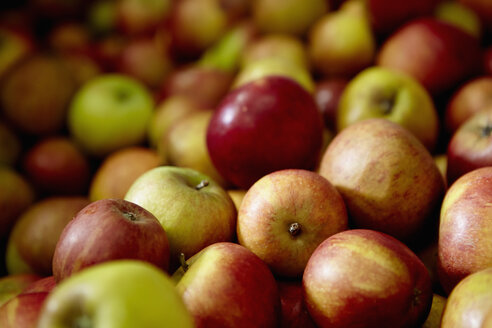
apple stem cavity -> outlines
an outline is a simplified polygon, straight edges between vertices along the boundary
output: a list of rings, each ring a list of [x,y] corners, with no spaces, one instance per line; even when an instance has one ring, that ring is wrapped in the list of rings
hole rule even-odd
[[[209,181],[207,180],[201,180],[199,184],[195,186],[196,191],[197,190],[200,190],[205,187],[209,185]]]
[[[481,133],[482,137],[489,137],[492,133],[492,124],[488,123],[481,129]]]
[[[124,217],[133,222],[138,220],[137,216],[133,213],[129,212],[124,212],[123,215]]]
[[[123,102],[127,101],[130,97],[130,95],[127,90],[119,89],[116,93],[116,98],[117,98],[119,102]]]
[[[84,314],[75,318],[72,324],[72,328],[89,328],[93,327],[92,321],[90,317],[88,315]]]
[[[180,260],[180,265],[184,273],[185,272],[188,270],[189,266],[186,262],[185,255],[184,253],[180,253],[179,262]]]
[[[300,224],[296,222],[290,224],[288,230],[291,236],[294,237],[300,234],[302,229]]]

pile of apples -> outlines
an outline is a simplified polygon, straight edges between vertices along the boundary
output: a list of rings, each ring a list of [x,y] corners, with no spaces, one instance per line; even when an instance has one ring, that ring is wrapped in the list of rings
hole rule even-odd
[[[109,328],[206,327],[444,327],[491,328],[492,319],[492,0],[469,0],[14,0],[2,1],[0,15],[0,327],[86,327]]]

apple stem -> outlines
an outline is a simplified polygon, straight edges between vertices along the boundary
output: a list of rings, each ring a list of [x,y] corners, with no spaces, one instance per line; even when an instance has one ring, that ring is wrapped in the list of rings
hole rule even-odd
[[[205,187],[209,185],[209,181],[207,180],[201,180],[199,184],[195,186],[196,191],[197,190],[200,190]]]
[[[124,216],[131,221],[137,221],[137,217],[135,216],[136,215],[130,212],[125,212],[127,213],[123,213]]]
[[[184,272],[186,272],[187,271],[189,266],[186,262],[185,255],[184,253],[180,253],[179,262],[180,260],[180,265]]]
[[[301,225],[299,223],[295,222],[293,223],[291,223],[288,230],[289,230],[289,232],[293,237],[298,235],[301,231]]]

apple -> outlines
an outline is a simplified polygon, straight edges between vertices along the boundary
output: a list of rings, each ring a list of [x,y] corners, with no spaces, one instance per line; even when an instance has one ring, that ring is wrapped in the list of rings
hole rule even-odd
[[[431,154],[416,137],[400,125],[382,118],[373,118],[354,123],[337,134],[328,146],[321,160],[319,173],[333,184],[341,194],[347,206],[349,216],[355,227],[382,231],[408,243],[420,242],[428,237],[424,232],[432,233],[428,227],[435,224],[435,218],[444,194],[444,182]]]
[[[478,168],[492,165],[492,108],[490,109],[485,109],[474,114],[463,123],[459,127],[452,136],[447,145],[447,168],[446,175],[447,179],[450,184],[464,174]]]
[[[102,74],[89,81],[78,90],[72,99],[68,113],[68,129],[71,136],[88,154],[98,157],[103,157],[111,152],[127,146],[138,145],[145,140],[148,124],[154,108],[154,101],[148,89],[142,84],[133,78],[120,74]]]
[[[213,110],[202,110],[191,113],[180,119],[171,126],[168,131],[163,137],[157,148],[161,152],[161,157],[166,158],[169,164],[174,166],[191,168],[208,176],[224,188],[227,187],[227,183],[221,175],[217,171],[210,158],[206,143],[206,134],[209,123],[213,114]]]
[[[447,191],[441,206],[440,223],[439,228],[437,273],[445,292],[449,294],[459,281],[472,273],[491,266],[492,260],[490,249],[492,249],[491,232],[488,219],[491,211],[489,205],[492,198],[492,190],[489,186],[492,179],[492,167],[484,167],[467,173],[462,176],[451,185]]]
[[[392,33],[407,22],[420,17],[427,16],[431,16],[440,0],[416,0],[400,3],[390,0],[368,0],[367,5],[368,11],[370,15],[371,25],[375,32],[383,39]]]
[[[283,33],[300,36],[304,35],[310,27],[315,22],[328,11],[328,3],[324,0],[259,0],[253,2],[251,16],[256,26],[265,34],[274,33]]]
[[[429,151],[433,151],[437,143],[440,130],[438,114],[432,98],[425,88],[414,78],[405,74],[382,67],[375,66],[363,70],[350,80],[340,97],[337,115],[337,130],[339,131],[356,122],[371,118],[384,118],[403,126],[416,136]]]
[[[492,4],[487,0],[458,0],[458,2],[467,7],[471,9],[480,17],[481,21],[484,26],[489,32],[492,31]]]
[[[341,8],[336,11],[329,12],[317,21],[310,29],[309,34],[308,51],[314,69],[324,76],[333,77],[333,76],[350,78],[361,70],[371,65],[375,59],[376,51],[376,42],[366,12],[362,7],[360,10],[350,10]],[[360,2],[361,8],[364,4]]]
[[[400,71],[412,76],[416,79],[433,95],[441,94],[455,87],[463,81],[476,75],[481,68],[482,57],[480,44],[478,39],[458,27],[431,17],[412,20],[400,29],[391,34],[383,43],[378,53],[376,62],[380,66]]]
[[[42,278],[38,275],[34,274],[15,274],[13,275],[8,275],[0,277],[0,307],[8,301],[14,297],[22,292],[25,288],[29,286],[34,282]]]
[[[114,7],[116,24],[121,31],[125,34],[132,36],[152,33],[167,17],[169,15],[172,5],[172,0],[121,0],[116,2]]]
[[[134,260],[116,260],[96,265],[79,272],[61,282],[50,294],[46,300],[39,318],[38,328],[49,328],[65,326],[84,327],[127,328],[134,327],[194,327],[193,320],[186,308],[170,278],[165,272],[146,262]]]
[[[22,149],[21,139],[20,135],[4,122],[0,122],[0,165],[15,166],[20,157]]]
[[[280,301],[277,284],[273,275],[266,265],[253,253],[243,246],[229,242],[217,242],[206,247],[183,263],[181,267],[174,273],[172,277],[176,284],[176,288],[181,296],[188,310],[194,318],[197,327],[277,327],[280,306]]]
[[[53,136],[39,139],[32,147],[26,150],[23,156],[22,163],[23,170],[30,181],[40,193],[51,194],[76,194],[81,195],[86,193],[91,176],[91,171],[89,159],[70,138],[63,136]]]
[[[31,36],[16,29],[5,26],[0,26],[0,38],[2,42],[0,46],[0,77],[2,77],[21,60],[26,57],[34,51],[34,41]]]
[[[288,168],[311,169],[316,165],[322,145],[323,131],[323,124],[321,115],[312,96],[296,82],[288,78],[277,76],[270,76],[255,80],[229,92],[214,112],[207,131],[207,145],[212,162],[223,177],[236,186],[243,189],[247,189],[262,176],[275,171]]]
[[[454,288],[449,296],[442,316],[441,327],[457,327],[480,328],[486,328],[491,326],[485,324],[486,319],[490,317],[490,313],[492,313],[492,268],[488,267],[467,276]],[[487,323],[490,324],[490,319]]]
[[[325,127],[332,131],[336,131],[336,125],[339,101],[342,94],[350,79],[342,78],[326,78],[316,83],[314,95],[317,104],[324,119]]]
[[[434,293],[433,295],[431,308],[428,316],[424,323],[422,324],[421,328],[440,328],[441,326],[442,316],[447,300],[444,296]]]
[[[21,294],[33,293],[44,292],[50,292],[55,288],[57,284],[54,278],[54,276],[50,275],[52,276],[42,277],[32,282],[28,285],[22,290]]]
[[[107,155],[98,166],[91,180],[89,190],[89,200],[94,201],[104,199],[122,199],[130,187],[137,178],[145,172],[162,164],[163,161],[155,150],[141,146],[129,146],[113,152]]]
[[[117,24],[117,2],[112,0],[96,0],[92,1],[87,10],[87,24],[91,32],[94,36],[99,37],[106,35],[116,30]]]
[[[89,31],[85,25],[77,21],[73,20],[74,21],[67,21],[55,23],[55,26],[51,27],[48,35],[47,36],[47,43],[51,49],[58,53],[88,52],[91,46],[91,37]]]
[[[434,15],[437,18],[446,22],[453,24],[474,36],[478,39],[480,39],[482,35],[482,24],[480,18],[476,12],[472,9],[464,4],[458,1],[442,1],[437,4]]]
[[[39,200],[26,209],[17,220],[9,236],[6,253],[6,261],[7,269],[10,274],[27,273],[35,273],[41,276],[48,276],[52,274],[52,262],[53,256],[58,239],[64,228],[77,212],[88,205],[89,201],[86,197],[78,196],[55,196]]]
[[[351,229],[336,234],[323,241],[316,249],[308,261],[303,277],[303,285],[305,301],[309,312],[317,325],[321,327],[418,327],[425,321],[431,307],[432,293],[430,278],[426,268],[417,256],[406,246],[398,240],[384,233],[365,229]]]
[[[179,263],[180,254],[182,253],[188,258],[210,244],[222,241],[232,241],[235,237],[237,211],[233,202],[225,190],[208,176],[193,169],[171,166],[161,166],[150,170],[139,177],[130,187],[125,197],[126,200],[139,205],[155,215],[165,230],[168,238],[170,250],[170,271],[174,270]]]
[[[302,281],[296,280],[277,280],[279,292],[281,307],[280,321],[279,328],[315,328],[316,326],[309,313],[306,307],[304,300]]]
[[[457,130],[459,126],[465,122],[469,118],[478,111],[492,108],[492,100],[490,96],[492,93],[492,76],[481,76],[465,82],[459,86],[457,90],[453,92],[448,101],[445,109],[444,116],[445,125],[448,132],[452,134]]]
[[[21,327],[26,328],[35,328],[37,324],[44,303],[49,294],[48,292],[38,292],[36,293],[19,294],[0,307],[0,326],[3,328],[17,328]]]
[[[305,267],[311,255],[318,245],[330,236],[348,228],[348,222],[346,206],[339,192],[330,182],[317,173],[311,171],[295,169],[285,169],[268,174],[258,180],[248,189],[239,209],[237,223],[237,234],[239,243],[249,249],[265,262],[276,276],[290,277],[294,278],[301,277]]]
[[[94,42],[93,48],[94,56],[97,62],[103,70],[103,72],[117,72],[118,69],[119,57],[126,44],[130,41],[130,40],[119,33],[113,32],[96,39]]]
[[[420,259],[424,264],[428,270],[431,280],[433,292],[441,294],[445,294],[439,280],[439,277],[437,272],[438,252],[438,243],[437,228],[436,230],[433,239],[427,243],[413,250]]]
[[[67,107],[76,88],[75,81],[59,60],[52,55],[39,53],[27,58],[10,70],[1,83],[0,92],[0,106],[7,121],[24,133],[31,134],[37,136],[61,132],[64,127],[67,111]]]
[[[79,211],[63,230],[58,240],[53,256],[52,267],[55,281],[59,282],[74,274],[91,266],[99,263],[121,259],[134,259],[148,262],[165,271],[169,269],[169,244],[166,233],[155,216],[137,204],[121,199],[103,199],[92,202]]]
[[[4,165],[0,165],[0,240],[3,242],[8,236],[13,226],[18,219],[19,216],[35,201],[36,195],[34,188],[28,179],[13,167]]]

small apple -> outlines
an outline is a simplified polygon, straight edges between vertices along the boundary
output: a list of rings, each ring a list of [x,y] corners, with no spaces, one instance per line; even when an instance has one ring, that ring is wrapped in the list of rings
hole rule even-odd
[[[488,267],[467,276],[454,288],[448,297],[444,311],[442,316],[441,327],[456,327],[479,328],[486,328],[490,327],[490,313],[492,313],[492,268]],[[489,319],[487,324],[484,322]]]
[[[207,130],[207,145],[212,162],[223,177],[228,181],[240,188],[247,189],[262,176],[277,170],[289,168],[312,169],[317,163],[322,144],[323,132],[323,124],[321,116],[313,97],[301,85],[290,79],[278,76],[270,76],[255,80],[231,91],[215,110]]]
[[[303,285],[306,304],[309,311],[316,324],[320,327],[418,327],[425,321],[430,309],[433,295],[429,275],[425,266],[409,248],[395,238],[377,231],[361,229],[351,229],[333,235],[319,245],[310,258],[303,276]]]
[[[208,176],[193,169],[170,166],[161,166],[150,170],[139,177],[131,186],[124,199],[141,206],[154,214],[165,230],[169,241],[170,249],[170,270],[174,270],[179,263],[181,252],[187,257],[191,256],[212,243],[223,241],[232,241],[235,237],[237,211],[233,202],[225,190]]]
[[[362,71],[350,80],[340,97],[337,115],[337,130],[339,131],[356,122],[370,118],[385,118],[406,128],[420,140],[429,151],[433,151],[439,137],[439,117],[432,98],[425,88],[414,78],[405,74],[382,67],[371,67]]]
[[[328,146],[321,160],[319,171],[321,175],[329,180],[340,192],[347,206],[349,215],[355,227],[373,229],[387,233],[405,242],[411,243],[423,240],[423,230],[430,233],[431,229],[423,228],[435,224],[436,213],[439,209],[444,192],[444,182],[431,154],[416,137],[400,125],[382,118],[373,118],[354,123],[337,134]]]
[[[492,201],[492,189],[489,185],[492,181],[492,167],[484,167],[464,174],[449,187],[442,203],[439,229],[437,273],[443,289],[449,294],[459,281],[472,273],[491,266],[492,262],[492,232],[489,228],[489,219],[492,212],[489,205]]]
[[[258,180],[248,190],[239,209],[237,224],[237,234],[239,243],[249,249],[267,264],[275,275],[286,277],[301,277],[305,267],[312,253],[320,243],[330,236],[348,228],[348,222],[346,206],[339,192],[330,182],[317,173],[305,170],[293,169],[285,169],[268,174]]]
[[[478,39],[480,39],[482,35],[482,24],[480,18],[476,12],[469,7],[458,1],[454,1],[446,0],[438,3],[435,9],[434,16],[439,19],[449,23],[453,24],[474,36]]]
[[[133,78],[120,74],[103,74],[89,81],[79,89],[72,99],[68,113],[68,127],[70,134],[74,139],[88,154],[99,157],[104,156],[115,150],[128,146],[138,145],[145,140],[147,126],[154,108],[154,101],[148,89],[142,84]]]
[[[160,327],[172,327],[189,328],[194,327],[193,320],[186,308],[170,278],[165,272],[146,262],[134,260],[116,260],[93,266],[75,274],[60,283],[49,295],[45,302],[39,318],[38,328],[48,328],[68,326],[73,327],[102,327],[109,328]]]
[[[279,292],[281,307],[280,321],[279,328],[315,328],[316,326],[307,309],[304,299],[302,281],[294,280],[277,280]]]
[[[444,296],[434,293],[433,296],[431,308],[428,316],[424,323],[422,324],[421,328],[439,328],[444,327],[441,325],[442,321],[442,317],[447,300]]]
[[[129,146],[113,152],[107,155],[100,164],[94,174],[90,183],[89,194],[89,200],[94,201],[104,199],[122,199],[135,180],[141,175],[147,171],[160,165],[162,160],[155,150],[140,146]]]
[[[174,273],[172,277],[176,284],[176,288],[181,296],[188,310],[194,318],[197,327],[232,327],[236,328],[247,327],[277,327],[280,305],[277,283],[273,275],[266,265],[253,253],[243,246],[229,242],[219,242],[206,247],[183,263],[181,267]]]
[[[59,282],[74,274],[91,266],[99,263],[121,259],[134,259],[148,262],[165,271],[169,268],[169,245],[166,233],[155,216],[140,206],[122,199],[102,199],[89,204],[79,211],[63,230],[56,245],[52,262],[53,274],[55,281]]]
[[[451,184],[457,179],[464,174],[478,168],[492,165],[492,108],[485,109],[474,114],[463,123],[459,127],[452,136],[447,145],[447,168],[446,175],[448,183]]]
[[[51,27],[48,35],[47,36],[47,42],[50,48],[51,49],[58,53],[64,53],[85,52],[89,51],[91,44],[91,39],[90,32],[84,24],[83,24],[74,20],[72,21],[66,21],[55,23],[55,26]]]
[[[172,5],[172,0],[121,0],[119,1],[115,1],[114,7],[116,24],[122,32],[127,35],[132,36],[152,33],[167,17],[169,15]]]
[[[7,270],[10,274],[25,273],[35,273],[42,276],[48,276],[52,274],[52,261],[58,239],[64,228],[77,212],[88,205],[89,201],[86,197],[76,196],[55,196],[39,200],[26,209],[18,219],[15,224],[10,234],[7,246],[6,257]]]
[[[316,83],[314,95],[316,102],[322,114],[326,128],[330,129],[332,131],[336,131],[336,124],[338,112],[338,108],[340,97],[348,83],[350,79],[342,78],[326,78]]]

